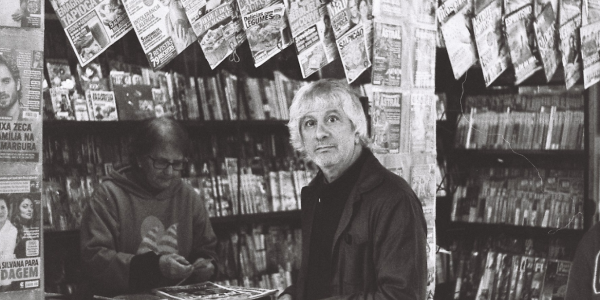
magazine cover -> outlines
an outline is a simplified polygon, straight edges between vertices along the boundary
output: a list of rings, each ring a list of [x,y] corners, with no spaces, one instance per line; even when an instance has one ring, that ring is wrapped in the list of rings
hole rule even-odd
[[[339,57],[337,48],[336,43],[335,37],[331,23],[331,19],[327,11],[326,6],[322,6],[319,10],[320,20],[316,24],[319,35],[320,41],[323,45],[328,63],[332,62]]]
[[[0,288],[4,291],[13,291],[40,288],[41,268],[41,220],[41,185],[39,176],[35,175],[18,176],[14,175],[2,175],[0,179],[0,222],[3,226],[0,232]]]
[[[155,112],[152,91],[152,87],[147,85],[119,85],[114,87],[114,96],[116,101],[118,120],[124,121],[125,120],[141,120],[155,117]]]
[[[56,13],[56,14],[62,25],[69,41],[72,46],[80,64],[84,66],[103,52],[132,29],[130,20],[125,11],[123,4],[120,0],[108,0],[88,2],[83,2],[79,0],[68,0],[64,1],[52,0],[50,2]]]
[[[580,16],[576,16],[562,25],[559,30],[562,55],[562,61],[564,69],[564,77],[567,90],[573,87],[578,82],[582,75],[582,62],[580,52],[580,46],[579,27],[577,24],[580,20]]]
[[[586,25],[594,23],[598,21],[600,21],[600,0],[583,0],[582,11],[582,25]]]
[[[43,71],[36,57],[43,57],[43,33],[38,31],[29,31],[27,35],[15,30],[3,32],[0,41],[0,77],[3,83],[3,91],[0,100],[0,161],[11,162],[39,162],[42,143],[41,131],[42,127],[42,119],[41,115],[43,102],[42,91]]]
[[[434,0],[412,0],[413,8],[415,12],[416,22],[434,25],[436,20],[436,10],[438,1]]]
[[[537,49],[533,26],[532,5],[527,5],[505,17],[505,31],[508,37],[508,44],[510,51],[510,55],[515,72],[516,84],[519,84],[541,69],[541,64],[537,56]]]
[[[402,110],[401,104],[402,102],[402,93],[393,93],[373,92],[373,102],[371,110],[371,128],[372,148],[374,153],[399,153],[400,139],[401,116]]]
[[[394,17],[398,18],[403,17],[407,15],[409,10],[407,6],[410,5],[408,1],[386,0],[374,0],[373,3],[373,15],[380,17],[390,17],[394,18]],[[415,0],[420,1],[422,0]]]
[[[535,33],[539,51],[547,81],[550,81],[558,68],[560,60],[560,54],[558,50],[557,42],[555,38],[556,34],[556,29],[555,25],[556,21],[555,15],[553,11],[553,6],[549,3],[547,3],[534,22]]]
[[[77,71],[78,75],[79,83],[83,91],[84,92],[88,90],[108,90],[108,80],[103,76],[102,72],[102,68],[100,62],[95,60],[84,66],[80,65],[82,64],[77,64]]]
[[[46,66],[48,73],[49,79],[49,83],[50,87],[61,87],[73,90],[75,86],[75,81],[73,76],[72,76],[68,62],[66,59],[46,59]]]
[[[212,69],[216,68],[223,60],[233,53],[236,48],[246,40],[246,36],[237,4],[232,0],[225,0],[221,1],[208,1],[205,6],[197,10],[185,9],[192,23],[192,27],[198,37],[198,41],[204,53],[206,59]],[[186,3],[194,3],[190,0],[186,0]]]
[[[290,4],[287,10],[290,30],[293,37],[297,37],[299,35],[305,30],[315,25],[321,18],[321,9],[327,10],[326,6],[321,3],[325,1],[313,0],[305,0],[301,1],[286,1]]]
[[[401,25],[391,24],[379,22],[375,22],[375,27],[373,52],[372,85],[378,85],[396,87],[400,87],[402,82],[402,51],[403,33],[404,27]],[[433,50],[428,49],[425,51],[436,51],[434,46]]]
[[[88,91],[86,95],[88,103],[88,110],[89,116],[91,121],[117,121],[118,119],[114,92],[110,91]]]
[[[430,153],[435,152],[436,138],[435,123],[436,125],[435,100],[435,94],[411,93],[410,110],[410,137],[411,153]]]
[[[52,103],[52,110],[54,114],[54,118],[58,120],[74,120],[74,115],[69,98],[69,93],[68,89],[63,88],[59,87],[54,87],[49,90]]]
[[[140,1],[130,0],[125,0],[124,5],[128,15],[132,22],[135,31],[141,46],[153,70],[158,70],[168,63],[195,41],[197,38],[185,13],[181,0]]]
[[[582,8],[582,0],[560,0],[559,17],[560,22],[559,23],[561,26],[573,18],[578,17],[576,20],[579,28],[581,26]]]
[[[9,27],[34,28],[40,28],[42,23],[42,5],[41,0],[23,0],[19,1],[6,1],[2,2],[2,8],[0,11],[0,26]]]
[[[600,81],[600,58],[598,50],[600,31],[600,22],[584,26],[580,29],[581,41],[581,52],[583,63],[584,89]]]
[[[325,50],[316,25],[315,25],[305,30],[295,38],[298,60],[303,78],[305,78],[316,72],[328,63],[327,57],[325,53]]]
[[[362,26],[355,26],[343,36],[336,40],[337,45],[341,58],[348,83],[351,83],[355,80],[366,70],[372,65],[367,54],[367,48],[365,44],[364,34],[365,34],[364,30]]]
[[[413,70],[413,87],[420,88],[428,88],[435,89],[436,50],[436,29],[420,28],[415,28],[414,39]]]
[[[255,67],[258,67],[272,57],[280,52],[291,44],[293,40],[287,24],[284,3],[279,3],[246,15],[242,16],[244,28],[255,63]]]
[[[268,289],[252,288],[232,286],[220,285],[210,282],[203,282],[203,283],[181,286],[164,287],[151,290],[155,293],[155,294],[173,299],[199,299],[225,299],[229,300],[240,299],[255,299],[275,294],[277,290]]]
[[[476,63],[477,59],[476,55],[475,44],[472,38],[473,31],[470,19],[472,12],[472,3],[468,0],[448,0],[443,5],[438,8],[437,16],[442,25],[442,32],[455,78],[458,79],[464,75],[470,67]]]
[[[349,6],[350,2],[354,2],[354,0],[333,0],[327,4],[328,13],[331,18],[331,24],[335,38],[339,39],[349,30],[356,24],[351,21],[350,7]]]
[[[487,87],[491,84],[509,67],[510,61],[509,52],[502,30],[502,9],[500,1],[494,0],[476,16],[472,20],[474,29],[474,33],[480,64],[482,68],[484,79]]]

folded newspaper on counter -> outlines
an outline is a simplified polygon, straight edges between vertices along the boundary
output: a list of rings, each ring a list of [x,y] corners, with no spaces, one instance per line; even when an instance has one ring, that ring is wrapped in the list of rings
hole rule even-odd
[[[79,62],[83,66],[90,62],[132,29],[132,25],[121,0],[50,0],[58,18],[66,33],[68,39],[73,48]]]
[[[125,0],[124,3],[125,8],[130,18],[139,41],[152,69],[157,70],[161,68],[167,64],[190,45],[197,40],[197,38],[185,13],[181,0],[137,1],[139,0]]]
[[[187,300],[218,299],[225,299],[229,300],[238,299],[256,299],[276,294],[277,290],[271,289],[251,288],[245,287],[221,285],[209,282],[200,283],[182,286],[175,286],[158,288],[151,291],[157,295],[167,297],[170,299]]]

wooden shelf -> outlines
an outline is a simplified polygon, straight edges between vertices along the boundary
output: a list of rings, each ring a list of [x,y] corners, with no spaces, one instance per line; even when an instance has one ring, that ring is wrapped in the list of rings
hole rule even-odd
[[[469,222],[450,222],[444,233],[456,236],[457,235],[474,236],[496,236],[502,234],[509,236],[515,236],[535,238],[570,238],[578,240],[581,238],[586,231],[582,229],[577,229],[547,228],[527,226],[521,226],[506,224],[471,223]]]

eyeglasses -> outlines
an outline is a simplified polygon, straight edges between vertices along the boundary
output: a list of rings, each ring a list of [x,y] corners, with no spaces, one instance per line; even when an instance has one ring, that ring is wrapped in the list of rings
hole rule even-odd
[[[153,162],[153,164],[154,168],[159,169],[166,169],[169,165],[172,166],[173,170],[179,171],[183,170],[184,165],[187,161],[186,159],[182,160],[176,160],[172,162],[166,159],[158,158],[153,158],[152,156],[148,156]]]

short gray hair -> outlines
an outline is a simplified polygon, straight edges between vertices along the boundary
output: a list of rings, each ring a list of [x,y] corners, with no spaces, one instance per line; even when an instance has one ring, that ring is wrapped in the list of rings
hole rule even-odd
[[[346,83],[339,80],[327,79],[322,79],[303,86],[295,95],[290,107],[288,127],[290,135],[290,142],[294,149],[304,155],[305,151],[300,129],[300,122],[307,112],[318,109],[326,104],[334,104],[342,109],[351,121],[354,130],[358,135],[361,145],[368,146],[370,142],[368,134],[366,117],[358,96]]]

